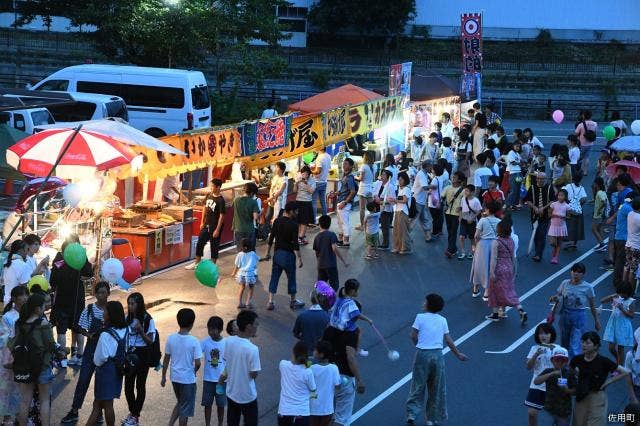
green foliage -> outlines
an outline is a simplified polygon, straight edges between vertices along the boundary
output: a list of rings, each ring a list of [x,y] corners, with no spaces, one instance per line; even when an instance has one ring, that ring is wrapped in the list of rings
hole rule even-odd
[[[237,97],[237,92],[233,91],[228,94],[212,93],[211,99],[212,105],[212,122],[216,125],[223,125],[227,124],[238,123],[244,120],[254,118],[259,118],[265,105],[264,100],[256,100]]]
[[[551,47],[554,41],[554,40],[551,33],[548,29],[540,29],[539,33],[538,34],[535,39],[535,43],[539,46],[544,47]]]
[[[310,23],[316,27],[321,33],[332,34],[339,32],[354,32],[361,35],[382,35],[388,37],[394,37],[404,33],[407,22],[415,16],[416,8],[415,0],[395,0],[391,4],[386,0],[353,0],[349,1],[339,0],[320,0],[311,8],[309,16]]]
[[[310,80],[315,88],[323,90],[328,88],[330,79],[330,75],[325,71],[316,71],[310,75]]]
[[[272,50],[264,49],[258,54],[249,53],[248,42],[255,40],[273,48],[285,38],[274,14],[276,7],[287,5],[284,0],[170,0],[38,0],[21,3],[20,15],[17,24],[22,25],[31,21],[38,15],[62,16],[70,19],[73,25],[92,25],[98,28],[96,32],[88,34],[97,44],[101,52],[112,58],[142,65],[169,67],[196,67],[204,65],[209,57],[232,65],[219,68],[220,76],[234,75],[239,68],[252,70],[249,81],[255,81],[282,69],[282,61],[272,59]],[[265,66],[257,64],[261,60],[267,61]]]

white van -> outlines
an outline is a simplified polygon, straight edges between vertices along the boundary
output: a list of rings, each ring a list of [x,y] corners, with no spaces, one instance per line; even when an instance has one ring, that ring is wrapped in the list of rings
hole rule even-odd
[[[25,132],[29,134],[33,134],[37,126],[53,124],[56,122],[46,107],[42,107],[38,108],[33,108],[18,110],[0,111],[0,124],[5,124],[18,130]]]
[[[153,136],[158,137],[183,131],[211,126],[211,107],[207,84],[202,72],[196,71],[130,66],[86,64],[68,67],[54,73],[34,86],[34,90],[45,90],[99,93],[123,97],[127,105],[130,125]]]
[[[75,101],[75,103],[64,103],[48,105],[48,109],[53,116],[56,122],[73,122],[103,119],[113,117],[128,121],[128,111],[127,106],[123,99],[117,96],[89,93],[71,92],[67,92]]]

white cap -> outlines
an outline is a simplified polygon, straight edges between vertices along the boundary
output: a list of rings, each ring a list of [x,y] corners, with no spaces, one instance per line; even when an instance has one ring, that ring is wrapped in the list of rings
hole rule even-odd
[[[560,346],[555,346],[552,352],[551,358],[559,357],[563,357],[567,359],[569,358],[568,351],[564,348]]]

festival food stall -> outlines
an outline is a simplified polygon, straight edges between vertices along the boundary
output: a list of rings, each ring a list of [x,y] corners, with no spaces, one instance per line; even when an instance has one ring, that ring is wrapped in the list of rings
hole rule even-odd
[[[383,141],[372,139],[374,129],[382,128],[401,119],[399,104],[399,97],[386,98],[374,92],[349,84],[314,96],[289,106],[289,110],[306,114],[298,117],[299,131],[295,132],[296,121],[294,118],[294,131],[292,135],[299,136],[291,141],[295,144],[295,149],[303,148],[307,146],[315,146],[315,139],[321,139],[322,146],[328,147],[339,143],[344,146],[343,152],[351,152],[350,157],[356,162],[355,171],[359,170],[362,160],[362,154],[366,151],[374,151],[377,163],[384,157],[386,146]],[[339,178],[341,174],[342,161],[334,161],[329,176],[327,192],[337,191]],[[336,154],[334,160],[344,158],[346,154]]]

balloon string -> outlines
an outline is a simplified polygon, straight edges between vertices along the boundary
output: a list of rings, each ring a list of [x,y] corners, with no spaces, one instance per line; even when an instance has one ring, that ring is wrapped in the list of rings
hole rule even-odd
[[[381,341],[387,350],[387,351],[391,351],[386,341],[383,336],[380,332],[376,327],[375,325],[371,324],[371,326],[376,333],[379,337]]]

